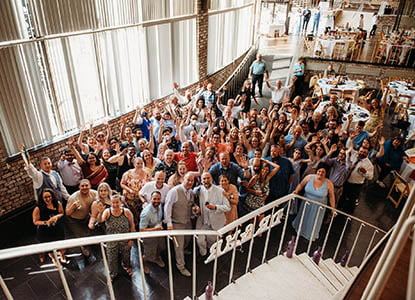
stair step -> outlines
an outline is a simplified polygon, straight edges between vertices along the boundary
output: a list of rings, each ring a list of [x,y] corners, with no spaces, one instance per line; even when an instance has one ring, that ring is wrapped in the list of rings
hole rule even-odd
[[[335,284],[330,281],[327,277],[318,267],[307,254],[308,253],[303,253],[296,257],[309,271],[311,273],[334,295],[339,289],[337,288]]]
[[[335,262],[330,258],[328,259],[326,259],[321,262],[320,263],[324,264],[337,279],[344,285],[346,285],[349,281],[346,276],[343,275],[337,267]]]
[[[231,299],[246,300],[256,299],[267,300],[276,299],[276,294],[278,299],[329,299],[333,296],[333,292],[330,292],[316,277],[311,275],[309,270],[296,258],[290,259],[281,255],[272,259],[266,264],[261,265],[254,269],[249,273],[237,279],[234,284],[229,285],[222,289],[214,299],[217,300],[227,300]],[[204,300],[204,294],[198,298]]]
[[[337,278],[335,274],[333,274],[326,264],[324,264],[323,260],[320,260],[320,263],[317,265],[313,262],[311,258],[310,258],[311,260],[327,278],[336,288],[337,290],[341,290],[345,284]]]
[[[353,278],[353,274],[349,271],[348,271],[346,267],[342,267],[339,263],[336,263],[333,261],[338,270],[344,275],[345,278],[346,276],[347,281],[349,281]]]
[[[359,271],[359,268],[356,266],[352,267],[349,267],[348,270],[352,273],[353,277],[356,276]]]

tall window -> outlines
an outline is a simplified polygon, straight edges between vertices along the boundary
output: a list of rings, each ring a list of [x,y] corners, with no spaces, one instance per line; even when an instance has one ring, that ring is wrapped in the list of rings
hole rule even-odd
[[[171,93],[174,80],[183,86],[197,81],[196,32],[195,0],[125,0],[121,1],[103,0],[2,0],[0,15],[0,42],[19,41],[23,43],[10,44],[0,49],[0,66],[3,73],[0,83],[0,129],[9,154],[15,154],[22,142],[28,147],[44,144],[89,123],[98,123],[108,117],[114,117],[132,110],[137,106]],[[182,17],[180,21],[171,18],[178,16]]]
[[[253,5],[248,5],[251,1],[230,1],[212,1],[211,6],[211,11],[209,16],[208,51],[208,73],[213,73],[230,63],[236,58],[243,54],[250,47],[252,42]],[[239,6],[230,11],[220,12],[221,9],[226,9],[237,5]]]

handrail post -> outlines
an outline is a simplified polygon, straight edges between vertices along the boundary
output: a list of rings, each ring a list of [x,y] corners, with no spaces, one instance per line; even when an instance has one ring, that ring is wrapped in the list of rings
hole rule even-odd
[[[335,261],[337,255],[342,241],[343,239],[344,234],[348,223],[351,219],[348,217],[346,220],[345,224],[342,231],[339,241],[334,254],[333,259]]]
[[[13,297],[8,288],[1,275],[0,273],[0,285],[2,288],[5,295],[8,300],[13,300]]]
[[[174,300],[173,282],[172,268],[171,249],[170,242],[171,238],[170,236],[166,236],[167,242],[168,259],[169,271],[169,282],[170,296],[170,300]]]
[[[252,236],[250,242],[249,250],[248,255],[246,267],[245,274],[249,271],[250,267],[250,264],[252,252],[253,246],[255,235],[255,230],[257,218],[255,215],[253,225]]]
[[[217,235],[216,240],[216,253],[214,262],[213,279],[213,284],[212,282],[213,288],[213,293],[216,294],[216,284],[217,268],[217,264],[219,252],[219,235]]]
[[[196,300],[197,299],[196,294],[196,239],[198,238],[196,234],[193,234],[193,255],[192,277],[192,300]]]
[[[334,219],[337,215],[337,214],[335,211],[330,221],[330,223],[324,240],[321,253],[321,257],[323,257],[323,256],[325,249],[329,234],[330,234],[331,229]]]
[[[68,300],[72,300],[73,299],[65,276],[63,270],[63,268],[58,258],[57,251],[55,250],[53,250],[53,254],[56,265],[58,269],[65,292]]]
[[[146,286],[145,279],[144,265],[141,246],[142,239],[138,237],[137,242],[137,246],[139,258],[140,268],[141,277],[143,292],[144,299],[147,300]]]
[[[114,290],[113,289],[112,282],[109,269],[108,263],[104,247],[104,243],[102,242],[101,241],[100,246],[103,259],[105,273],[106,275],[108,288],[111,300],[115,300]]]
[[[303,220],[305,215],[305,211],[306,211],[308,205],[310,205],[307,201],[306,203],[305,201],[304,206],[299,226],[295,243],[293,253],[295,255],[301,233],[302,229]]]
[[[266,258],[267,250],[270,236],[271,226],[271,219],[270,220],[268,223],[269,227],[267,233],[266,239],[264,247],[263,255],[262,259],[261,264],[263,264]],[[274,213],[275,207],[273,207],[271,213],[271,217],[272,219],[272,217]]]
[[[348,267],[356,245],[361,232],[362,228],[366,226],[363,224],[361,224],[359,228],[358,232],[354,240],[354,242],[351,249],[348,259],[346,263],[346,267]]]
[[[410,254],[409,272],[408,276],[407,287],[407,294],[406,299],[415,299],[415,231],[412,231],[412,246]]]
[[[288,221],[290,209],[291,207],[292,201],[295,201],[295,197],[293,200],[293,198],[289,200],[288,199],[288,204],[287,211],[285,219],[284,224],[280,241],[277,253],[277,255],[280,255],[283,243],[285,236],[286,229]]]
[[[311,237],[311,240],[310,238],[307,250],[307,255],[309,255],[314,237],[315,232],[317,224],[321,210],[323,210],[323,207],[319,206],[318,209],[316,217],[314,221]]]
[[[364,260],[367,256],[368,255],[372,244],[374,240],[375,235],[379,232],[378,230],[374,230],[373,234],[372,235],[371,239],[369,243],[363,259]]]
[[[229,284],[234,280],[232,280],[234,271],[234,266],[236,255],[237,241],[237,237],[236,239],[235,237],[234,242],[232,253],[231,263],[231,267],[229,275],[229,281],[228,285]],[[237,233],[239,229],[239,224],[235,229],[235,234]]]

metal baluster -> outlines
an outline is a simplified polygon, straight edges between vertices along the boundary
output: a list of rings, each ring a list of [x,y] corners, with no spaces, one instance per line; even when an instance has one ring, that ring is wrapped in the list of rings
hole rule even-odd
[[[409,270],[407,288],[407,294],[406,299],[415,299],[415,233],[413,230],[412,233],[412,246],[411,250],[409,266]]]
[[[346,263],[346,267],[348,267],[350,261],[354,251],[356,245],[362,229],[366,225],[362,223],[359,228],[358,232],[356,236],[350,252],[348,259]]]
[[[58,258],[57,251],[53,249],[53,253],[56,265],[58,269],[59,275],[60,275],[63,286],[68,300],[72,300],[73,299],[67,282],[63,271],[63,268]]]
[[[234,244],[232,254],[231,263],[231,267],[229,276],[229,280],[228,284],[229,284],[234,281],[232,279],[234,271],[234,266],[236,255],[237,242],[237,238],[234,239]],[[239,229],[239,225],[235,228],[235,232],[234,235]]]
[[[167,241],[168,258],[169,270],[169,281],[170,295],[170,299],[173,300],[174,300],[173,282],[172,268],[171,255],[171,251],[170,240],[172,240],[173,239],[169,236],[166,237]]]
[[[370,250],[372,244],[374,240],[375,235],[379,232],[378,230],[374,230],[374,232],[369,243],[368,247],[366,251],[363,259],[365,259],[367,256]]]
[[[143,260],[141,247],[142,239],[140,238],[137,239],[137,245],[139,258],[141,277],[142,281],[143,293],[144,299],[147,300],[147,297],[145,280],[144,265]]]
[[[348,216],[345,223],[345,224],[343,228],[342,233],[337,246],[336,249],[335,253],[334,254],[333,259],[334,261],[337,255],[343,238],[345,231],[346,228],[348,223],[351,220]]]
[[[289,200],[288,203],[287,211],[283,228],[282,235],[280,241],[278,250],[277,254],[278,256],[281,252],[282,247],[285,236],[286,229],[288,221],[290,209],[291,207],[292,201],[295,201],[295,198]]]
[[[273,207],[271,213],[271,217],[268,223],[269,227],[267,233],[264,249],[263,254],[262,260],[261,264],[263,264],[266,258],[267,251],[269,240],[271,228],[271,225],[272,217],[274,213],[275,207]]]
[[[196,234],[193,234],[193,257],[192,276],[192,299],[195,300],[197,299],[196,294],[196,239],[198,238]]]
[[[219,252],[219,236],[217,236],[216,243],[216,253],[214,262],[213,279],[213,293],[216,294],[216,282],[217,268],[217,264]]]
[[[115,299],[115,297],[113,289],[112,282],[109,269],[108,263],[104,247],[104,243],[101,242],[100,245],[102,256],[103,258],[104,268],[107,280],[108,289],[110,294],[110,298],[113,300]]]
[[[302,229],[302,226],[305,213],[306,210],[308,205],[310,205],[309,202],[305,202],[303,212],[300,221],[299,228],[298,230],[296,239],[294,248],[293,253],[295,255],[298,244],[298,243]]]
[[[13,300],[13,297],[10,292],[8,288],[1,275],[0,276],[0,285],[2,288],[5,295],[8,300]]]
[[[257,218],[257,216],[256,215],[254,219],[253,226],[252,237],[250,243],[248,255],[246,267],[245,274],[249,271],[250,266],[250,262],[252,253],[253,245],[255,237],[255,230]]]
[[[330,223],[325,237],[321,253],[321,257],[323,257],[323,252],[324,254],[325,249],[329,234],[330,234],[331,229],[333,222],[335,218],[336,215],[337,217],[337,212],[334,212],[334,213],[330,221]]]
[[[317,224],[318,218],[319,220],[319,215],[322,209],[323,210],[324,208],[320,206],[318,209],[318,211],[314,222],[312,231],[311,238],[308,245],[307,252],[305,253],[309,254],[312,244],[312,242],[314,238],[315,231]]]

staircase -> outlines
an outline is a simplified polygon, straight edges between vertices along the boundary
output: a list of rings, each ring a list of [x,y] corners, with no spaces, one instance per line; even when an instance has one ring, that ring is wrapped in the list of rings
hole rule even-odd
[[[234,284],[229,285],[219,292],[218,296],[213,299],[247,299],[245,300],[258,299],[268,300],[275,299],[332,299],[338,293],[351,281],[358,271],[358,267],[343,267],[336,263],[331,259],[321,260],[318,266],[305,252],[290,259],[282,255],[276,257],[272,259],[266,264],[261,265],[245,275],[237,279]],[[204,294],[199,298],[204,300]]]

